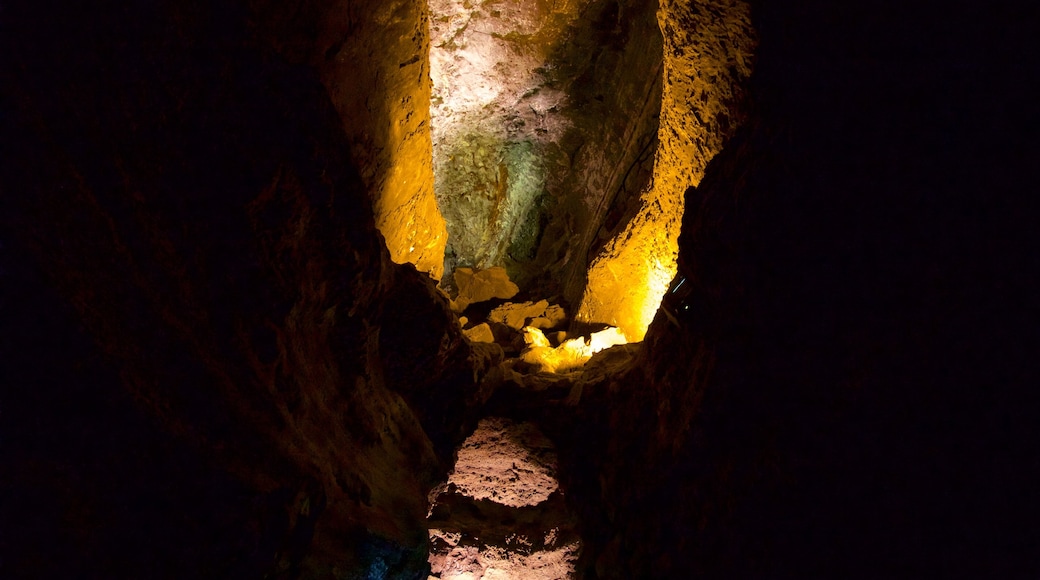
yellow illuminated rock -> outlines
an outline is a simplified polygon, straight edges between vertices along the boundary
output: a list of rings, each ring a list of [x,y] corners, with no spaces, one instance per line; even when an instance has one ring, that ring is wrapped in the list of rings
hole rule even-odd
[[[577,305],[576,321],[616,326],[628,341],[641,341],[673,276],[685,190],[699,182],[706,166],[741,122],[744,84],[751,71],[755,40],[747,4],[741,0],[659,1],[632,0],[609,6],[585,0],[553,2],[431,0],[430,70],[432,77],[431,122],[437,198],[450,235],[446,267],[504,265],[526,291],[531,281],[542,283],[532,264],[545,271],[568,302]],[[549,319],[529,323],[546,328],[554,327]]]
[[[496,341],[490,327],[487,323],[482,323],[469,329],[465,329],[461,332],[470,340],[476,342],[483,342],[492,343]]]
[[[565,340],[557,347],[553,348],[548,340],[540,330],[532,327],[524,327],[524,341],[528,346],[521,354],[522,361],[537,368],[540,372],[560,373],[580,368],[595,354],[610,347],[627,343],[625,336],[618,328],[610,327],[594,333],[588,338],[579,337]]]
[[[531,320],[530,326],[543,330],[555,328],[561,326],[566,320],[566,312],[560,305],[550,305],[543,314]]]
[[[388,0],[359,5],[350,0],[340,0],[323,4],[313,13],[286,5],[273,21],[280,23],[303,19],[309,24],[301,28],[317,36],[280,39],[281,48],[293,58],[308,61],[316,67],[341,118],[354,160],[368,189],[376,224],[395,263],[412,263],[420,270],[440,280],[448,231],[435,199],[429,106],[430,100],[428,4],[422,0]],[[297,54],[301,46],[313,47],[309,54]]]
[[[540,329],[528,326],[522,329],[524,343],[529,347],[550,347],[550,343]]]
[[[589,266],[587,283],[576,318],[585,322],[601,322],[617,326],[629,341],[641,341],[676,270],[677,245],[686,189],[699,183],[708,161],[718,153],[736,125],[744,82],[750,74],[755,40],[747,4],[739,0],[708,0],[693,2],[662,0],[658,17],[664,40],[664,78],[660,124],[652,180],[642,193],[638,212],[622,231],[606,244]]]
[[[488,317],[488,321],[504,324],[509,327],[518,330],[527,325],[528,320],[539,317],[544,314],[548,306],[548,302],[544,300],[536,302],[512,303],[507,303],[493,309]]]
[[[504,267],[494,267],[477,271],[471,268],[455,268],[454,275],[454,282],[459,294],[451,304],[457,312],[461,312],[471,304],[482,302],[495,298],[509,299],[516,295],[519,289],[509,278]]]

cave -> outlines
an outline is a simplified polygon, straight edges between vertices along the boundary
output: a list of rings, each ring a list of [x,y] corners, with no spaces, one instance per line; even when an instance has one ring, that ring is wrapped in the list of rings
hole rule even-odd
[[[1024,91],[1034,40],[1024,7],[1010,3],[781,0],[258,0],[9,1],[0,10],[0,578],[578,578],[1010,578],[1039,576],[1035,395],[1035,219],[1025,202],[1040,143],[1035,101]]]

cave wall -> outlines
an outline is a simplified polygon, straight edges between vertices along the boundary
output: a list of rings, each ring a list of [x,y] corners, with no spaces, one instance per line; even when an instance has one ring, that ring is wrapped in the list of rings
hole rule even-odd
[[[605,223],[597,234],[604,238],[593,243],[577,315],[579,321],[605,323],[621,328],[629,341],[640,341],[656,312],[661,299],[676,270],[677,241],[684,209],[684,191],[700,182],[706,165],[720,150],[743,120],[747,79],[751,74],[756,37],[750,18],[750,5],[740,0],[686,2],[662,2],[657,17],[663,38],[663,73],[660,118],[651,179],[626,199],[615,200],[608,210],[623,216],[619,226],[601,216],[593,224]]]
[[[676,278],[642,344],[642,359],[630,372],[583,386],[576,408],[533,407],[519,416],[539,422],[560,449],[561,484],[580,507],[585,551],[582,572],[592,578],[827,578],[1032,576],[1040,563],[1025,543],[1035,538],[1034,477],[1022,459],[1035,456],[1033,365],[1022,341],[1034,344],[1035,326],[1020,318],[1032,296],[1017,274],[1035,259],[1023,245],[1034,236],[1021,194],[1031,177],[1023,152],[1037,151],[1029,132],[1013,128],[1020,122],[1037,127],[1024,94],[1014,89],[1028,33],[987,8],[945,5],[910,11],[901,3],[770,3],[753,4],[752,19],[761,36],[748,122],[709,164],[699,185],[687,191]],[[996,72],[1002,80],[998,90],[975,82]],[[984,110],[986,120],[966,126],[964,120]]]
[[[443,475],[453,444],[464,436],[473,365],[445,306],[425,276],[392,263],[376,232],[371,207],[338,112],[320,75],[243,23],[265,20],[237,4],[96,3],[78,10],[39,0],[6,4],[0,46],[5,103],[0,191],[0,404],[0,449],[7,465],[0,476],[0,574],[13,577],[238,577],[310,575],[421,577],[426,573],[425,490]],[[1037,577],[1035,475],[1035,382],[1035,291],[1022,281],[1036,268],[1034,216],[1019,203],[1032,180],[1037,120],[1031,97],[1020,89],[1034,36],[1019,11],[995,4],[908,10],[903,3],[761,2],[750,13],[762,37],[748,122],[687,193],[678,267],[690,290],[666,299],[646,337],[637,366],[618,376],[601,373],[552,404],[513,409],[557,444],[560,484],[581,521],[584,577]],[[638,352],[629,344],[602,355]],[[532,396],[558,396],[556,385]]]
[[[431,3],[434,46],[431,55],[434,78],[433,119],[438,198],[451,230],[451,264],[484,267],[503,264],[517,282],[549,296],[561,293],[565,285],[582,287],[588,248],[610,208],[620,205],[647,180],[660,103],[661,39],[655,19],[656,2],[615,0],[547,3]],[[580,296],[580,288],[568,294]]]
[[[588,266],[605,241],[627,222],[640,194],[650,179],[661,111],[663,68],[663,49],[660,29],[656,19],[659,3],[650,1],[597,3],[589,8],[584,20],[589,31],[562,46],[554,69],[556,80],[566,86],[572,101],[566,111],[571,127],[563,140],[558,155],[569,161],[557,177],[556,188],[569,194],[557,201],[538,250],[535,266],[553,277],[557,288],[567,302],[576,305],[585,287]]]
[[[431,2],[431,72],[435,82],[431,105],[437,197],[450,231],[448,264],[483,268],[504,265],[509,255],[528,255],[535,232],[522,232],[528,224],[538,224],[539,206],[545,203],[546,173],[551,170],[545,160],[546,151],[559,138],[566,127],[559,110],[568,95],[544,80],[547,57],[567,29],[578,17],[584,2],[541,3],[507,2],[463,2],[440,0]]]
[[[434,148],[437,196],[451,234],[447,266],[506,267],[519,286],[576,306],[579,322],[618,325],[630,340],[640,340],[675,269],[676,244],[685,188],[699,181],[705,165],[741,122],[746,79],[750,75],[755,39],[745,2],[666,3],[607,1],[541,4],[435,2],[431,4]]]
[[[285,57],[285,46],[272,46],[248,7],[235,3],[121,3],[118,9],[96,3],[72,10],[35,2],[6,5],[3,39],[5,95],[12,107],[3,119],[3,301],[3,486],[0,573],[6,577],[346,577],[362,576],[427,577],[426,492],[444,478],[454,446],[465,437],[464,402],[476,379],[466,346],[445,301],[425,274],[392,261],[373,220],[372,206],[352,141],[365,127],[347,131],[319,71]]]
[[[288,3],[259,0],[251,3],[257,26],[266,40],[290,60],[316,68],[340,116],[351,145],[352,154],[370,194],[377,226],[395,263],[411,263],[438,280],[442,275],[444,252],[448,234],[434,194],[434,176],[431,149],[428,5],[422,0],[371,1],[367,2],[314,0]]]

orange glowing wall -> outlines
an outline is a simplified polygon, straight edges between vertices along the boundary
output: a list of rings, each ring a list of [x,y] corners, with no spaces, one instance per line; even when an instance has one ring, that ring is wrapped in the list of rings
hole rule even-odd
[[[743,85],[751,71],[755,40],[748,6],[740,0],[706,0],[700,1],[662,0],[658,17],[664,40],[664,76],[659,141],[651,183],[642,191],[638,213],[623,230],[606,244],[589,267],[587,285],[576,317],[581,321],[609,323],[621,329],[628,341],[641,341],[676,270],[677,243],[684,207],[685,189],[698,184],[709,160],[719,152],[738,121]]]

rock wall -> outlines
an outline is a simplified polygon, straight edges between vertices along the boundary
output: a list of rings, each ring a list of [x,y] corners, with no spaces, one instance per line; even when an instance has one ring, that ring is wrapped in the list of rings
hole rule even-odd
[[[740,122],[745,82],[750,73],[754,39],[745,2],[674,4],[636,0],[541,4],[435,2],[431,4],[434,144],[438,200],[452,232],[447,266],[505,266],[520,286],[579,305],[577,320],[583,323],[605,323],[621,327],[630,341],[641,339],[673,274],[684,188],[699,181],[704,167]]]
[[[597,251],[589,266],[577,316],[579,321],[607,323],[621,328],[630,341],[640,340],[654,317],[663,294],[674,275],[678,236],[684,208],[683,195],[687,188],[698,184],[709,161],[719,152],[743,117],[745,85],[750,74],[756,39],[750,19],[749,5],[741,0],[663,2],[657,15],[664,40],[663,94],[660,107],[661,115],[651,181],[623,206],[610,208],[626,218],[604,245],[591,248]]]
[[[639,192],[648,176],[660,102],[661,36],[654,18],[656,2],[581,1],[548,3],[431,3],[434,147],[438,197],[451,232],[449,265],[506,266],[515,281],[549,296],[569,286],[574,297],[579,297],[590,246],[601,232],[598,224],[612,211],[620,212],[631,192]]]
[[[585,285],[588,266],[606,241],[618,232],[631,217],[640,194],[650,179],[658,135],[663,79],[663,51],[661,33],[656,20],[658,5],[655,1],[598,2],[586,13],[584,29],[560,49],[556,77],[566,86],[572,100],[567,112],[571,128],[561,144],[560,156],[568,161],[558,176],[558,189],[569,194],[556,202],[540,248],[536,265],[552,278],[567,302],[577,304]]]
[[[429,107],[430,93],[428,6],[424,0],[371,1],[367,2],[314,0],[287,3],[259,0],[252,2],[258,23],[267,41],[294,62],[307,64],[318,70],[350,140],[352,154],[370,194],[377,224],[395,263],[410,263],[437,279],[441,278],[447,233],[434,196]]]
[[[476,380],[468,351],[446,302],[423,273],[392,262],[373,222],[368,190],[353,161],[350,137],[315,69],[288,62],[247,25],[256,15],[236,3],[122,3],[117,11],[94,5],[62,10],[36,2],[6,5],[3,40],[5,92],[9,87],[13,114],[4,118],[3,267],[4,453],[0,575],[7,577],[329,577],[355,574],[424,579],[428,569],[427,492],[445,478],[455,445],[465,436],[465,401]]]
[[[594,578],[971,577],[1035,573],[1040,561],[1019,539],[1033,536],[1037,505],[1023,459],[1036,453],[1033,421],[1035,364],[1020,344],[1036,330],[1020,317],[1035,292],[1014,281],[1031,258],[1023,243],[1036,236],[1019,195],[1032,172],[1029,161],[1009,152],[1036,149],[1028,133],[1014,131],[1028,97],[1013,90],[1028,26],[1009,26],[988,8],[943,8],[943,24],[934,24],[935,10],[907,10],[903,3],[762,2],[751,13],[763,39],[751,86],[754,103],[747,123],[709,164],[698,187],[687,190],[676,278],[643,342],[640,362],[628,372],[585,384],[573,409],[552,406],[574,402],[575,389],[555,401],[530,404],[515,418],[536,421],[559,448],[560,484],[582,508],[584,574]],[[1003,72],[1002,91],[975,83],[993,66]],[[962,124],[984,104],[986,121],[970,128]],[[989,41],[964,45],[965,34]]]
[[[580,2],[565,2],[553,6],[543,3],[475,3],[446,0],[431,2],[432,25],[431,71],[434,81],[432,108],[437,197],[450,229],[450,263],[481,268],[503,265],[510,250],[517,255],[530,253],[531,241],[520,240],[525,223],[538,223],[538,205],[543,202],[547,168],[544,159],[546,148],[559,139],[565,126],[559,110],[567,95],[544,81],[544,70],[549,52],[567,26],[577,18]]]
[[[1036,577],[1035,396],[1035,298],[1027,273],[1035,269],[1035,217],[1019,203],[1034,173],[1034,100],[1021,89],[1035,37],[1028,20],[998,3],[969,7],[947,4],[916,13],[901,2],[759,2],[751,14],[762,37],[748,122],[709,165],[700,184],[686,192],[677,277],[642,345],[619,345],[595,356],[577,376],[500,374],[473,392],[494,352],[464,346],[446,305],[424,274],[392,263],[375,229],[368,195],[327,88],[286,43],[270,50],[269,13],[222,2],[65,5],[47,0],[5,3],[0,48],[4,96],[0,255],[0,577],[426,577],[428,492],[481,412],[535,423],[557,449],[557,500],[575,512],[582,548],[577,574],[595,578],[914,577]],[[506,514],[489,510],[500,538],[509,538]],[[472,504],[448,501],[459,518],[473,514]]]

